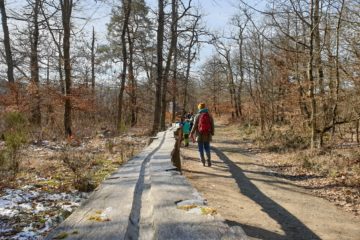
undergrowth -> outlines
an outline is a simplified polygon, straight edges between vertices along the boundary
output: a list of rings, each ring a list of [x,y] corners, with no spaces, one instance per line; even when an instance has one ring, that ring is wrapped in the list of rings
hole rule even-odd
[[[307,134],[296,129],[294,129],[288,126],[274,127],[271,132],[268,132],[261,134],[258,126],[244,125],[237,128],[242,139],[249,139],[263,151],[278,154],[290,154],[287,159],[283,161],[283,164],[288,164],[297,168],[296,172],[299,174],[313,174],[329,178],[338,185],[352,187],[360,187],[360,150],[357,148],[343,149],[332,146],[323,147],[322,149],[309,150],[309,139],[305,137]]]
[[[338,184],[342,186],[353,187],[360,187],[360,154],[359,150],[339,149],[325,149],[323,150],[315,150],[299,151],[291,160],[305,170],[313,172],[326,177],[330,178]]]
[[[5,145],[2,149],[0,147],[0,175],[4,178],[13,177],[19,172],[20,160],[19,152],[22,147],[28,142],[28,123],[25,117],[21,113],[17,112],[10,112],[4,115],[5,130],[2,135]]]

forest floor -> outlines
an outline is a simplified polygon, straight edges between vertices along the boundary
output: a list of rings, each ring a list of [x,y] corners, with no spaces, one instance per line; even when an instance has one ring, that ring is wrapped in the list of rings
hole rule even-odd
[[[294,156],[300,152],[282,153],[269,152],[265,147],[261,148],[254,141],[244,138],[237,125],[219,124],[212,144],[213,167],[203,167],[199,161],[196,147],[194,143],[187,148],[182,148],[183,162],[183,172],[192,184],[225,219],[229,225],[240,225],[251,239],[359,239],[360,233],[360,190],[356,182],[359,176],[352,173],[353,168],[325,176],[311,170],[307,165],[315,166],[311,159],[304,162],[297,162]],[[114,137],[106,131],[100,133],[95,137],[67,142],[43,141],[32,144],[21,150],[21,168],[15,181],[4,181],[0,178],[0,239],[40,239],[80,205],[89,195],[78,191],[74,188],[74,180],[81,179],[94,183],[94,187],[129,158],[141,150],[147,144],[148,138],[140,131],[136,130],[122,136]],[[0,149],[3,144],[0,140]]]
[[[344,184],[344,177],[349,178],[346,174],[338,176],[323,176],[310,171],[306,171],[292,161],[289,153],[272,153],[259,148],[252,141],[241,139],[238,126],[222,124],[216,127],[214,139],[212,143],[212,157],[213,163],[212,167],[203,167],[198,158],[197,146],[193,144],[186,148],[181,149],[183,160],[182,164],[183,172],[190,182],[207,200],[210,205],[215,207],[229,225],[240,225],[251,239],[353,239],[359,239],[360,233],[360,219],[359,215],[360,203],[359,187]]]
[[[126,134],[114,137],[110,131],[99,132],[96,137],[81,139],[74,139],[69,142],[53,141],[47,141],[35,142],[22,149],[20,153],[20,169],[15,178],[5,181],[5,177],[0,179],[0,239],[19,239],[34,240],[41,239],[75,210],[90,194],[76,190],[81,187],[90,192],[121,165],[144,148],[148,142],[148,136],[137,129],[133,129]],[[0,141],[0,150],[4,143]]]

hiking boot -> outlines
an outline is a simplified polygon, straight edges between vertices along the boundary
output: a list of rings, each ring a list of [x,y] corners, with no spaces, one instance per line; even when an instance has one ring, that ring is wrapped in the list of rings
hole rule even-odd
[[[201,161],[203,165],[204,167],[205,165],[205,159],[201,159]]]
[[[211,167],[212,164],[210,159],[207,160],[208,167]]]

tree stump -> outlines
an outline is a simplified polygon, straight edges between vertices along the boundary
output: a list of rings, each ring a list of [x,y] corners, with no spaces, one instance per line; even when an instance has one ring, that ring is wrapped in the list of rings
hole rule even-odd
[[[174,148],[171,153],[171,159],[172,163],[177,169],[177,170],[181,172],[181,165],[180,152],[180,148],[182,140],[183,132],[182,134],[182,129],[181,127],[177,129],[174,131],[174,135],[176,142],[175,140]]]

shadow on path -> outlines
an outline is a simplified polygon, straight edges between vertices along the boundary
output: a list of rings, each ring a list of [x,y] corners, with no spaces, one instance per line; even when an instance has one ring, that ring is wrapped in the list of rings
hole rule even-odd
[[[241,225],[248,236],[255,237],[261,237],[264,239],[272,239],[276,240],[293,239],[316,240],[320,238],[298,219],[284,208],[263,193],[247,178],[242,169],[231,161],[221,150],[221,148],[212,147],[211,149],[217,154],[219,158],[223,160],[226,165],[228,165],[230,172],[237,183],[241,193],[248,197],[261,206],[263,211],[280,225],[286,236],[283,236],[260,228],[260,230],[253,226]]]
[[[252,237],[257,238],[268,240],[289,240],[289,238],[280,234],[273,232],[260,228],[253,226],[245,224],[241,224],[235,221],[229,220],[225,220],[226,223],[230,226],[240,226],[244,230],[247,235],[248,236]]]
[[[148,164],[153,155],[161,148],[165,140],[167,132],[165,132],[162,137],[162,139],[159,145],[149,154],[146,157],[142,162],[138,180],[137,181],[134,192],[133,199],[132,207],[129,218],[128,225],[125,235],[125,239],[136,239],[139,237],[140,225],[139,227],[142,202],[142,196],[144,189],[148,187],[145,183],[145,173],[146,167]]]

